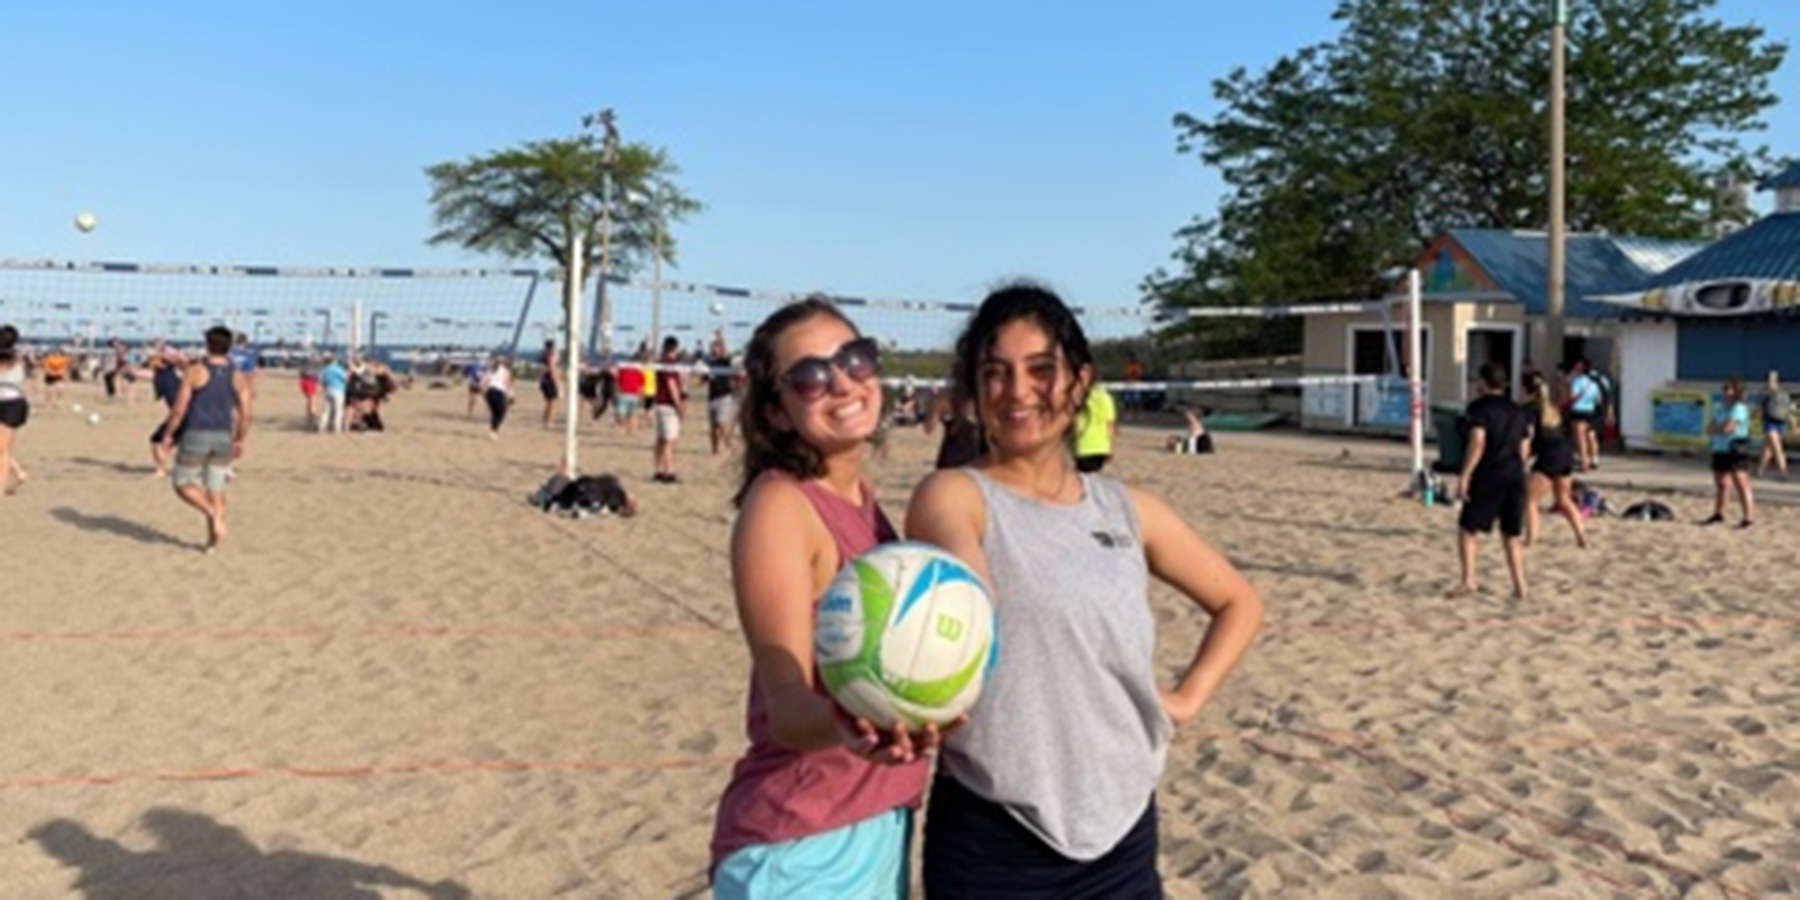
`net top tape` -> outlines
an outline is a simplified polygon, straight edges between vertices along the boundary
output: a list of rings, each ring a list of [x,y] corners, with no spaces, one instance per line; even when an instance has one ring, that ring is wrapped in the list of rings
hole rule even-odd
[[[207,265],[119,262],[0,259],[0,269],[98,274],[128,274],[247,277],[414,279],[539,278],[560,280],[560,271],[520,268],[323,267],[259,265]],[[930,301],[837,294],[811,291],[786,291],[675,280],[653,281],[608,275],[607,284],[642,290],[661,290],[726,299],[743,299],[788,303],[819,295],[839,306],[918,312],[974,313],[979,303],[967,301]],[[1377,312],[1402,298],[1392,297],[1360,302],[1213,307],[1070,307],[1076,315],[1139,318],[1162,326],[1192,319],[1231,318],[1269,318],[1339,313]]]

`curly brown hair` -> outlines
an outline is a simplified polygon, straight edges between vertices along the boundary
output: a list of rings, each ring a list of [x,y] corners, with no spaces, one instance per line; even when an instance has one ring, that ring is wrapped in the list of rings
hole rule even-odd
[[[860,338],[862,333],[850,319],[824,296],[816,294],[780,308],[759,324],[746,348],[744,357],[745,391],[739,410],[739,430],[744,442],[740,485],[732,500],[733,507],[741,508],[751,486],[762,473],[771,469],[786,471],[801,479],[818,478],[825,474],[824,461],[819,452],[792,431],[776,428],[770,412],[780,402],[775,365],[775,343],[792,327],[820,316],[828,316],[841,322]]]

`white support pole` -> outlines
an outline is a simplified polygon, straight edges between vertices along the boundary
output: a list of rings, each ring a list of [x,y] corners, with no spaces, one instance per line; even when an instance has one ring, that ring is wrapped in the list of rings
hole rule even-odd
[[[565,477],[572,479],[578,476],[579,383],[581,352],[581,333],[580,326],[583,277],[584,245],[581,233],[577,230],[571,237],[570,260],[564,283],[564,306],[567,316],[564,352],[566,361],[563,394],[565,409],[564,449],[561,470]]]
[[[1424,459],[1424,415],[1426,406],[1422,376],[1424,366],[1422,340],[1422,289],[1420,271],[1414,267],[1408,274],[1407,352],[1408,364],[1407,374],[1410,397],[1410,439],[1412,454],[1412,471],[1416,484],[1423,485],[1426,474]]]
[[[362,306],[359,299],[352,302],[352,309],[350,319],[350,331],[345,362],[346,366],[350,365],[352,361],[358,358],[361,345],[361,336]]]

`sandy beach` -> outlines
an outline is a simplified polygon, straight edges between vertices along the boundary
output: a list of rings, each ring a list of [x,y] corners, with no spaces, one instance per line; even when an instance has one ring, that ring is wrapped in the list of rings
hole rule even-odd
[[[258,426],[231,492],[231,538],[217,554],[200,553],[205,523],[152,476],[145,438],[161,414],[148,403],[105,405],[94,385],[76,385],[68,400],[102,412],[97,426],[65,408],[36,409],[18,444],[32,480],[0,505],[5,623],[0,626],[0,678],[8,693],[0,755],[0,895],[8,898],[702,898],[713,807],[742,738],[747,659],[731,603],[725,550],[736,461],[709,456],[696,410],[681,441],[681,485],[651,484],[650,438],[597,427],[583,434],[584,469],[619,473],[643,507],[637,518],[573,520],[542,515],[524,501],[555,465],[562,436],[538,426],[539,400],[527,389],[499,442],[465,412],[464,391],[417,386],[392,403],[387,434],[318,437],[302,428],[300,394],[278,375],[263,384]],[[1171,457],[1154,429],[1127,429],[1114,473],[1159,492],[1244,569],[1269,604],[1267,629],[1215,704],[1175,739],[1162,789],[1162,869],[1171,898],[1743,898],[1800,895],[1800,507],[1768,502],[1752,532],[1694,526],[1711,501],[1688,493],[1664,496],[1683,521],[1661,524],[1595,520],[1588,552],[1553,518],[1528,558],[1534,597],[1509,605],[1497,538],[1483,543],[1483,595],[1452,602],[1454,512],[1393,500],[1405,473],[1393,446],[1323,437],[1220,435],[1217,457]],[[908,429],[872,467],[883,502],[896,522],[935,448]],[[1156,593],[1161,666],[1172,674],[1192,655],[1204,618],[1165,590]],[[1660,489],[1706,485],[1703,464],[1656,461]]]

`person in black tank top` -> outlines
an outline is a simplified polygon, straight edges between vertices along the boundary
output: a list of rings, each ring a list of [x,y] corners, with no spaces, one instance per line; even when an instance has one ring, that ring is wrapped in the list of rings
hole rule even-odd
[[[232,462],[241,457],[250,424],[249,384],[230,359],[234,332],[219,325],[206,332],[207,356],[188,367],[163,428],[162,450],[166,454],[174,448],[173,485],[178,498],[207,517],[208,531],[204,548],[209,552],[223,542],[227,535],[225,492]]]
[[[559,370],[559,358],[554,341],[546,341],[541,362],[542,370],[539,380],[540,392],[545,402],[543,417],[543,428],[553,428],[557,402],[560,396],[561,374]]]
[[[1574,453],[1563,428],[1564,424],[1548,386],[1542,376],[1534,373],[1526,379],[1528,397],[1524,406],[1532,424],[1530,484],[1524,544],[1529,547],[1535,543],[1539,529],[1541,499],[1546,494],[1554,495],[1554,508],[1570,523],[1580,547],[1586,548],[1588,543],[1583,524],[1583,515],[1572,497]]]

